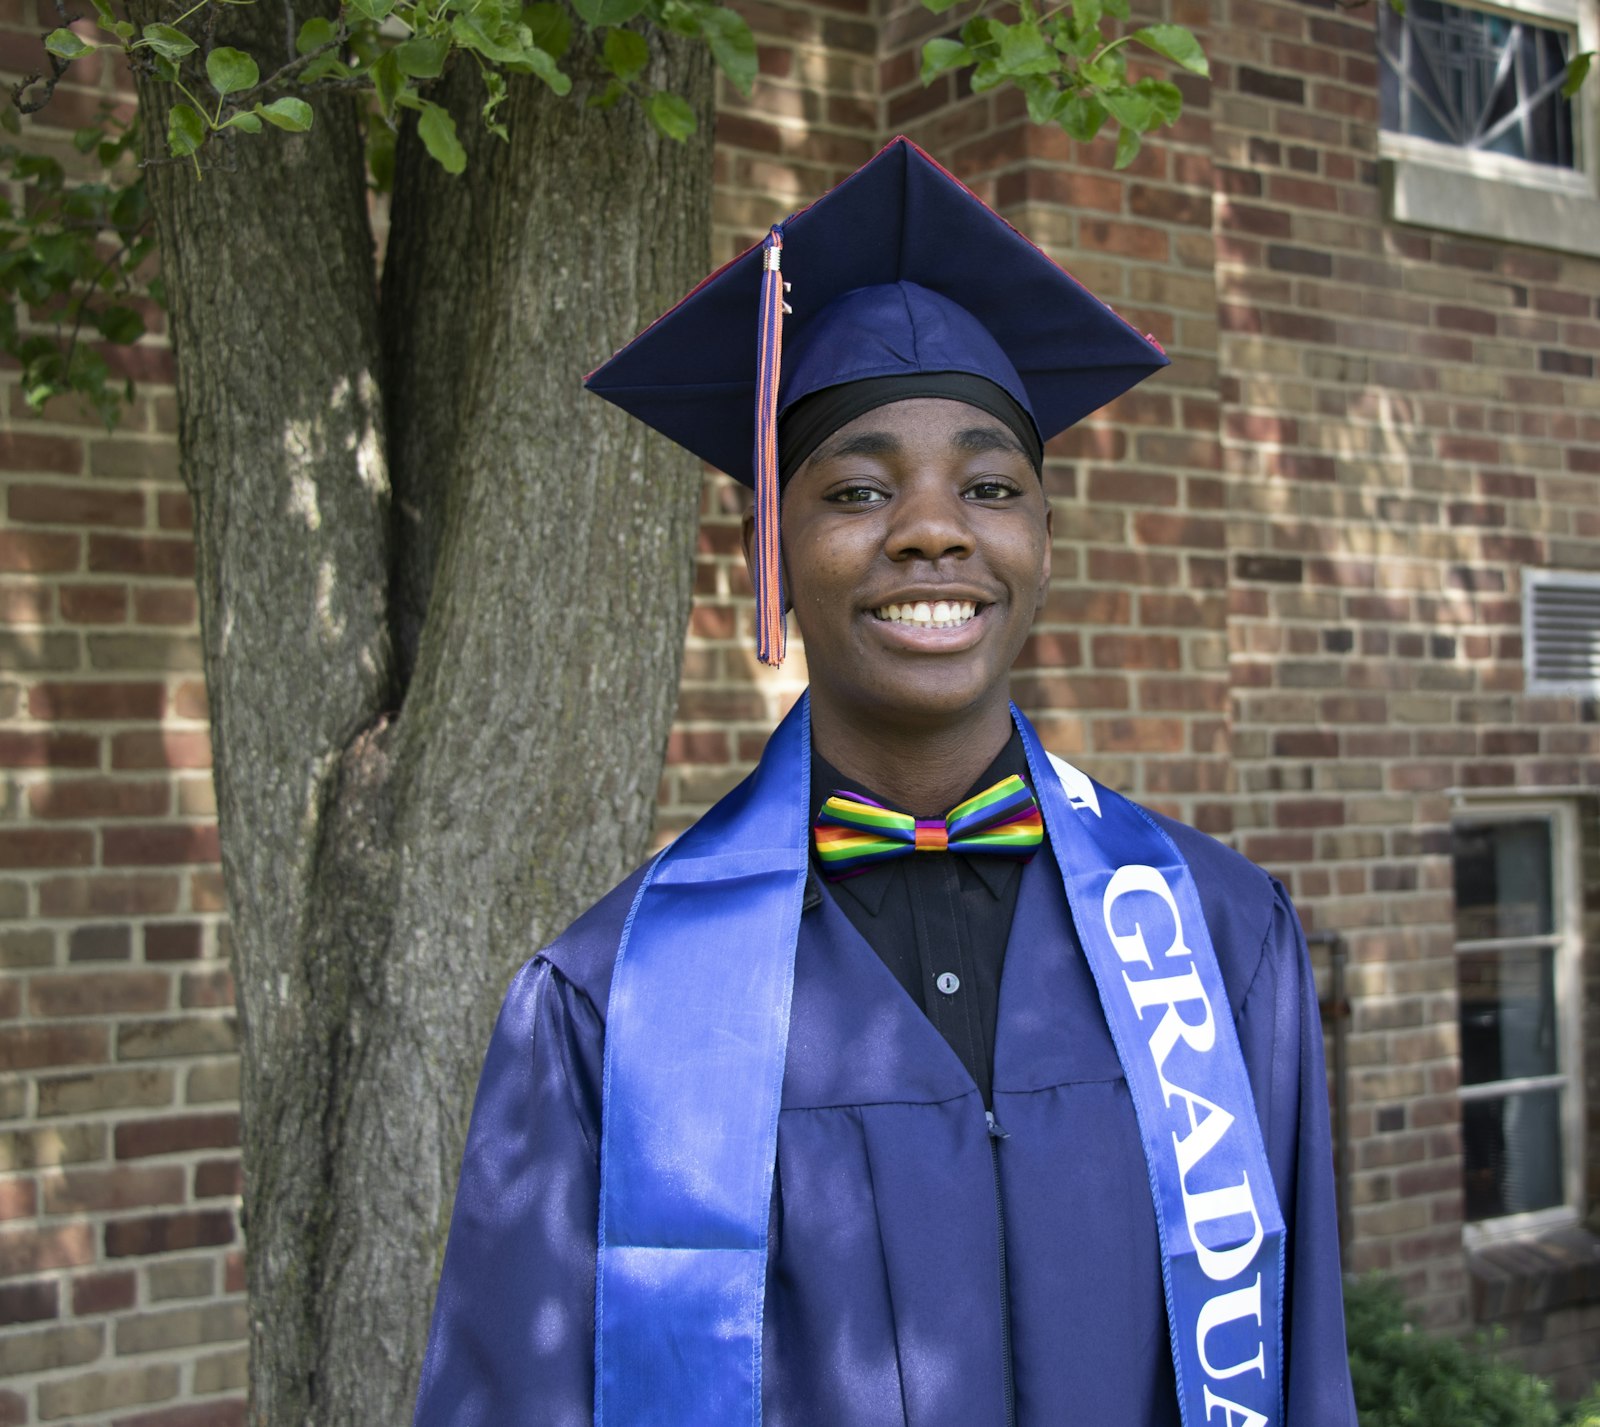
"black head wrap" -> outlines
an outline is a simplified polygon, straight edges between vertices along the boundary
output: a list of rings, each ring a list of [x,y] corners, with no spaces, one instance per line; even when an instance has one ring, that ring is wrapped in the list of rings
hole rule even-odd
[[[784,484],[826,438],[863,414],[885,405],[914,398],[940,398],[957,400],[995,417],[1015,434],[1037,475],[1042,471],[1043,444],[1034,422],[1017,401],[992,380],[969,373],[952,371],[907,373],[860,380],[823,388],[802,398],[781,415],[778,428],[779,483]]]

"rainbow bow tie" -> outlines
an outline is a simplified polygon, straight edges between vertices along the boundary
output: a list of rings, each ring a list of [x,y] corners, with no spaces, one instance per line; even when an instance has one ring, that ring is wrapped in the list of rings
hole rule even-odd
[[[954,807],[945,819],[919,820],[857,795],[838,790],[823,803],[814,830],[816,847],[825,875],[832,881],[859,872],[874,863],[918,852],[988,853],[1028,860],[1043,840],[1043,827],[1039,808],[1028,786],[1018,775],[1011,775]]]

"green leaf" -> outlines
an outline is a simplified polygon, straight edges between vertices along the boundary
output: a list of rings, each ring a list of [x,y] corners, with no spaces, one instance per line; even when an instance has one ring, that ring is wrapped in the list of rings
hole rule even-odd
[[[1569,99],[1575,98],[1585,80],[1596,55],[1593,51],[1576,54],[1568,63],[1566,76],[1561,89],[1562,96]]]
[[[504,124],[493,119],[495,112],[507,97],[508,89],[504,76],[498,70],[488,69],[483,74],[486,96],[480,111],[481,120],[489,132],[503,141],[509,141],[509,134]]]
[[[449,174],[458,175],[465,170],[467,155],[458,138],[454,120],[448,112],[437,104],[425,100],[418,124],[418,133],[429,153]]]
[[[923,6],[933,14],[943,14],[960,2],[960,0],[922,0]]]
[[[153,23],[145,26],[139,43],[147,46],[166,59],[176,62],[195,51],[197,45],[191,38],[171,25],[159,23]]]
[[[1052,74],[1058,72],[1060,63],[1056,53],[1035,25],[1025,22],[1005,27],[1001,40],[999,65],[1008,75],[1013,77]]]
[[[396,58],[401,73],[413,78],[428,79],[438,77],[442,72],[445,60],[450,50],[450,40],[446,35],[432,36],[415,36],[398,45],[395,50]]]
[[[620,80],[626,83],[636,77],[649,61],[649,46],[642,36],[631,30],[613,28],[607,31],[603,47],[603,57],[607,68]]]
[[[206,56],[206,68],[209,80],[218,94],[224,96],[248,90],[259,82],[260,72],[255,60],[240,50],[221,45]]]
[[[259,133],[262,129],[262,120],[252,111],[242,111],[233,115],[219,127],[224,128],[236,128],[248,133]]]
[[[534,46],[527,51],[525,57],[528,66],[534,74],[544,81],[551,90],[559,96],[565,96],[570,92],[572,85],[571,77],[560,70],[555,58],[541,48]]]
[[[1142,142],[1139,131],[1125,125],[1120,130],[1116,149],[1115,168],[1119,170],[1127,167],[1139,153]]]
[[[1126,21],[1130,15],[1129,0],[1104,0],[1104,11],[1116,18]]]
[[[367,166],[372,178],[372,188],[379,193],[392,192],[397,136],[395,130],[385,124],[367,124],[366,128],[367,144]]]
[[[312,126],[314,114],[310,104],[301,99],[293,97],[283,97],[266,104],[258,104],[255,108],[255,113],[279,129],[297,133],[309,130]]]
[[[392,124],[397,96],[405,86],[395,51],[391,49],[384,52],[369,70],[383,117]]]
[[[1173,123],[1180,117],[1182,109],[1182,95],[1177,86],[1169,82],[1147,77],[1134,86],[1135,92],[1149,101],[1154,112],[1156,124]]]
[[[300,84],[307,85],[325,78],[347,79],[353,77],[355,71],[340,59],[337,52],[330,50],[313,59],[299,74]]]
[[[381,23],[394,8],[395,0],[350,0],[352,7],[360,13],[376,23]]]
[[[1073,0],[1072,13],[1077,25],[1084,29],[1097,30],[1101,22],[1103,11],[1101,0]]]
[[[1042,124],[1051,122],[1061,99],[1061,93],[1052,80],[1042,76],[1026,76],[1018,82],[1026,100],[1030,119],[1033,123]]]
[[[60,58],[69,60],[93,52],[98,46],[87,43],[69,28],[59,28],[50,32],[45,41],[45,46],[48,52]]]
[[[694,133],[697,127],[696,117],[689,104],[680,97],[664,91],[659,91],[648,96],[644,104],[647,116],[654,127],[666,137],[680,141]]]
[[[205,125],[199,113],[188,104],[178,103],[173,106],[169,114],[167,139],[169,151],[174,157],[182,157],[193,154],[204,141],[206,133]]]
[[[929,41],[924,45],[922,55],[921,80],[925,86],[940,74],[952,69],[974,63],[975,57],[966,45],[957,40],[941,38]]]
[[[111,26],[112,32],[119,39],[125,41],[130,40],[135,32],[135,27],[132,21],[122,20]]]
[[[513,28],[510,33],[515,43],[511,42],[504,36],[492,32],[477,15],[458,15],[452,22],[451,32],[456,42],[464,48],[476,51],[495,63],[512,64],[527,63],[529,46],[520,42],[524,37]]]
[[[1090,142],[1096,137],[1108,116],[1104,106],[1096,97],[1085,95],[1072,95],[1062,106],[1057,117],[1058,124],[1068,136],[1081,143]]]
[[[598,110],[611,109],[627,92],[626,88],[617,78],[612,78],[598,94],[592,94],[588,97],[586,107]]]
[[[1123,127],[1141,133],[1159,125],[1154,103],[1135,89],[1125,88],[1103,93],[1100,97],[1107,110]]]
[[[645,0],[573,0],[573,8],[584,21],[594,27],[623,25],[643,11]]]
[[[744,96],[751,94],[758,70],[757,47],[749,26],[733,9],[713,5],[702,14],[702,30],[716,63]]]
[[[303,56],[309,54],[334,41],[338,32],[333,22],[323,17],[314,17],[309,19],[301,26],[296,38],[295,44],[296,54]]]
[[[176,83],[179,76],[178,66],[172,61],[160,55],[155,55],[153,62],[153,67],[158,76],[168,83]]]
[[[565,7],[545,0],[541,0],[523,10],[521,18],[523,24],[530,30],[534,44],[558,60],[564,56],[570,44],[572,29],[571,17]]]
[[[112,31],[117,22],[116,17],[107,0],[91,0],[92,5],[96,12],[99,27]]]
[[[1209,76],[1209,64],[1198,42],[1190,31],[1179,25],[1161,24],[1138,29],[1131,38],[1189,71],[1204,76]]]

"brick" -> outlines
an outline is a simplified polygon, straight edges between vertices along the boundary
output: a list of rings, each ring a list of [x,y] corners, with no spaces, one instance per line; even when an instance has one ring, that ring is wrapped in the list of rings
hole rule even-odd
[[[208,1210],[149,1216],[108,1222],[105,1227],[105,1253],[111,1258],[158,1255],[232,1243],[237,1235],[232,1210]],[[119,1327],[118,1352],[146,1350],[126,1347]]]
[[[83,447],[78,439],[14,430],[0,430],[0,469],[19,472],[43,472],[69,474],[80,472],[83,464]]]
[[[32,1225],[22,1228],[0,1228],[0,1277],[14,1277],[74,1267],[92,1262],[94,1258],[93,1234],[89,1225],[82,1222],[56,1225]],[[0,1340],[0,1361],[3,1361],[3,1340]]]
[[[152,721],[160,719],[165,711],[166,687],[158,682],[122,682],[75,681],[38,683],[28,691],[29,716],[42,721],[66,722],[81,721]]]
[[[43,1383],[38,1390],[40,1421],[111,1412],[119,1409],[172,1400],[178,1395],[179,1370],[174,1364],[151,1364],[138,1367],[118,1367],[110,1370],[80,1373],[69,1380]]]
[[[140,1068],[132,1071],[103,1070],[85,1074],[42,1079],[38,1083],[38,1113],[40,1117],[90,1113],[111,1109],[164,1106],[173,1102],[175,1085],[172,1071]]]
[[[34,1179],[0,1179],[0,1220],[10,1220],[32,1218],[37,1212],[37,1186]]]
[[[143,770],[165,768],[210,769],[212,756],[209,735],[199,732],[167,730],[119,733],[111,741],[111,766],[120,770]],[[685,712],[680,703],[680,717],[697,717]],[[745,713],[746,719],[760,715]]]
[[[126,961],[131,959],[131,930],[127,925],[105,924],[91,924],[71,929],[68,939],[68,960],[73,963],[86,962]]]
[[[59,607],[62,619],[70,623],[93,624],[117,624],[127,620],[128,589],[120,584],[63,585],[58,590]]]
[[[195,1171],[194,1194],[197,1199],[240,1196],[243,1191],[243,1174],[241,1161],[235,1160],[208,1160],[197,1166]]]
[[[182,626],[194,625],[198,617],[198,603],[196,591],[190,587],[175,586],[166,588],[138,587],[134,589],[134,620],[140,624]]]
[[[0,667],[16,672],[50,672],[71,670],[78,667],[80,662],[78,636],[68,633],[17,633],[0,629]]]
[[[180,1004],[186,1009],[215,1009],[232,1007],[234,1000],[234,988],[231,974],[226,968],[203,972],[185,972],[181,979]]]
[[[42,584],[0,586],[0,624],[15,625],[41,625],[51,621],[53,610],[53,600],[50,586]]]
[[[123,1061],[174,1057],[215,1055],[236,1050],[236,1031],[233,1017],[189,1015],[172,1019],[126,1022],[117,1027],[117,1059]]]
[[[215,1256],[208,1255],[203,1257],[188,1257],[150,1263],[146,1271],[149,1299],[153,1302],[160,1302],[211,1297],[215,1290]]]
[[[54,780],[34,784],[28,788],[29,809],[39,819],[82,821],[160,816],[169,812],[171,805],[171,787],[165,780],[93,777]]]
[[[0,1377],[20,1378],[29,1375],[79,1366],[100,1356],[104,1345],[104,1330],[100,1324],[62,1326],[26,1333],[15,1333],[0,1338]]]
[[[34,976],[29,982],[29,1008],[34,1015],[44,1017],[76,1017],[137,1014],[168,1009],[172,990],[171,978],[164,973],[151,971],[112,971],[98,968],[90,971]]]
[[[0,730],[0,767],[21,768],[55,767],[70,768],[90,768],[98,766],[100,758],[100,739],[86,734],[37,733]]]
[[[16,1071],[58,1065],[101,1063],[108,1058],[109,1040],[107,1028],[99,1025],[76,1025],[44,1026],[24,1025],[8,1029],[0,1043],[0,1070]]]
[[[119,1160],[139,1158],[209,1148],[232,1148],[238,1145],[239,1118],[237,1114],[183,1115],[169,1118],[121,1123],[114,1128],[115,1155]]]
[[[194,574],[194,546],[192,540],[155,537],[136,537],[92,534],[89,538],[88,569],[93,573],[124,574],[139,577],[186,577]]]
[[[202,953],[202,927],[195,923],[147,924],[144,930],[144,953],[146,961],[159,962],[199,959]]]
[[[79,1317],[94,1316],[130,1308],[135,1304],[137,1293],[137,1275],[131,1271],[119,1271],[80,1276],[72,1280],[72,1300],[74,1313]]]
[[[164,673],[197,672],[202,668],[202,653],[198,635],[128,633],[124,634],[90,634],[85,638],[91,668],[112,671],[148,671]]]
[[[114,1419],[111,1427],[246,1427],[246,1406],[243,1400],[228,1399],[199,1403]]]
[[[176,910],[179,898],[179,885],[176,877],[164,874],[109,873],[101,875],[51,878],[39,885],[40,914],[47,917],[93,917],[169,915]]]
[[[7,496],[7,508],[10,519],[19,523],[136,527],[144,523],[145,498],[141,492],[116,490],[93,486],[67,485],[19,484],[10,487]]]
[[[29,1409],[27,1400],[19,1394],[8,1389],[0,1388],[0,1427],[20,1427],[28,1421]]]
[[[102,861],[106,867],[143,865],[152,866],[194,863],[216,863],[220,858],[218,831],[214,824],[201,825],[168,823],[131,827],[106,828],[101,835]]]
[[[0,532],[0,572],[33,573],[65,573],[79,569],[81,542],[79,536],[72,534],[13,530]]]
[[[1246,66],[1240,66],[1236,75],[1236,82],[1241,93],[1290,104],[1305,104],[1304,81],[1292,75],[1273,73]]]
[[[54,1280],[0,1286],[0,1325],[36,1322],[58,1318],[58,1284]]]
[[[197,1359],[192,1380],[195,1394],[206,1394],[227,1391],[244,1391],[248,1380],[248,1351],[240,1348]]]
[[[120,1320],[116,1326],[116,1349],[119,1355],[144,1353],[199,1344],[242,1340],[246,1331],[246,1318],[243,1302],[227,1302],[198,1307],[191,1307],[144,1313]],[[207,1216],[230,1221],[230,1215],[218,1213]]]
[[[102,1124],[67,1124],[59,1127],[33,1128],[0,1133],[0,1171],[15,1171],[93,1160],[104,1156],[107,1146],[107,1132]]]
[[[46,1210],[49,1214],[85,1214],[182,1204],[185,1192],[185,1172],[181,1166],[124,1165],[109,1169],[73,1168],[45,1176],[42,1181]]]
[[[84,830],[28,827],[15,829],[0,829],[0,868],[31,869],[81,867],[92,865],[94,861],[94,835]]]

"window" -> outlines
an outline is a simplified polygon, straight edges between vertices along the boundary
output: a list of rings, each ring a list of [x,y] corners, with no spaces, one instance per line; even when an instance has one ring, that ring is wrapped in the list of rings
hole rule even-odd
[[[1589,85],[1574,101],[1561,95],[1568,58],[1596,46],[1596,0],[1516,0],[1497,6],[1408,0],[1401,15],[1385,2],[1379,5],[1381,152],[1390,217],[1401,222],[1600,255],[1600,205],[1594,144],[1584,142]]]
[[[1575,815],[1568,805],[1527,803],[1505,808],[1477,808],[1459,818],[1454,827],[1454,873],[1459,1009],[1465,1212],[1469,1242],[1574,1221],[1579,1213],[1583,1173],[1581,1079],[1578,1069],[1581,1008],[1579,910]]]

